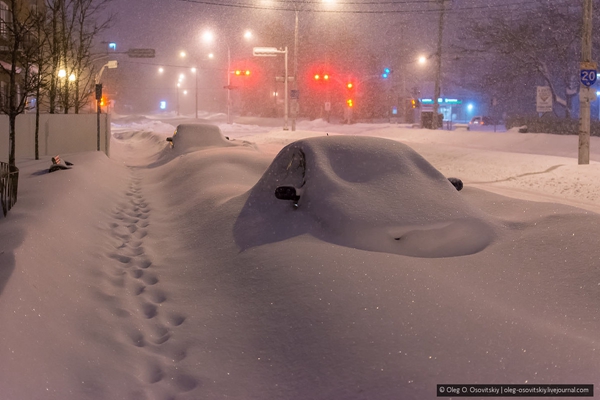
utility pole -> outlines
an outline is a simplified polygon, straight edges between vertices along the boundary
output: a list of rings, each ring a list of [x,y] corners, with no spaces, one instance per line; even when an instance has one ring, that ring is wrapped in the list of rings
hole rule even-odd
[[[578,164],[589,164],[590,142],[590,87],[585,82],[590,82],[584,79],[584,73],[594,73],[593,81],[596,80],[596,73],[597,67],[596,63],[592,62],[592,0],[583,0],[583,26],[582,35],[581,70],[580,103],[579,139],[578,152]]]
[[[227,67],[227,124],[232,124],[231,115],[231,98],[230,94],[231,88],[231,54],[229,44],[227,44],[227,56],[228,60]]]
[[[441,8],[440,14],[438,34],[438,39],[436,55],[437,59],[435,83],[434,92],[434,97],[432,123],[432,129],[438,129],[438,115],[439,105],[438,100],[440,96],[441,92],[440,83],[441,78],[442,56],[443,28],[444,29],[445,4],[445,0],[439,0]]]
[[[292,99],[292,117],[291,130],[295,132],[296,126],[296,121],[298,110],[298,101],[297,97],[298,93],[297,79],[298,61],[298,10],[296,7],[295,12],[295,18],[294,41],[294,59],[293,84],[293,88],[295,95]]]

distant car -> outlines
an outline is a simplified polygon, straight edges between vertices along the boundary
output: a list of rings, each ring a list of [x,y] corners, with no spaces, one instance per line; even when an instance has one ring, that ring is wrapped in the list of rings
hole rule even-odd
[[[495,124],[494,120],[490,117],[486,116],[475,116],[477,117],[473,117],[469,123],[469,129],[476,127],[493,125]]]

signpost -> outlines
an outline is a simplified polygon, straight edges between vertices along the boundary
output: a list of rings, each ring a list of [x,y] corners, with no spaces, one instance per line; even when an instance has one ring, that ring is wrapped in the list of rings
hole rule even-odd
[[[106,63],[100,70],[98,74],[96,75],[95,80],[95,89],[97,113],[97,151],[100,151],[100,118],[101,108],[100,101],[102,97],[102,84],[100,83],[100,79],[105,68],[113,69],[118,67],[118,62],[115,60],[111,60]],[[108,144],[105,145],[108,146]]]
[[[584,0],[583,3],[582,44],[580,72],[581,89],[588,89],[597,80],[597,64],[592,61],[592,0]],[[590,146],[590,115],[591,107],[589,97],[585,99],[580,97],[580,111],[578,153],[578,164],[589,164]]]
[[[593,85],[597,80],[597,64],[593,62],[582,62],[580,66],[580,81],[584,86],[589,87]]]
[[[155,50],[153,49],[140,48],[138,49],[130,49],[126,52],[129,57],[134,58],[154,58],[155,56]]]
[[[284,125],[283,130],[288,130],[288,99],[289,95],[288,86],[289,77],[288,72],[288,50],[287,45],[283,50],[273,47],[253,47],[253,56],[272,57],[276,56],[279,54],[284,54],[285,64],[284,87],[285,94],[284,101]]]
[[[552,95],[551,88],[547,86],[537,86],[536,108],[536,112],[540,113],[553,112],[553,100]]]

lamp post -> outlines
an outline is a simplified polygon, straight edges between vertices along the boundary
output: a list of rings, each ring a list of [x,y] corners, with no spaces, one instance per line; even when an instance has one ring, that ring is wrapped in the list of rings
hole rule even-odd
[[[402,72],[402,114],[404,122],[406,123],[407,117],[407,113],[406,109],[407,105],[406,101],[407,97],[406,88],[406,77],[408,73],[407,70],[407,66],[414,63],[416,61],[412,60],[401,64]],[[427,62],[427,57],[421,54],[416,60],[417,64],[424,66]],[[414,119],[414,114],[413,117]]]
[[[190,70],[195,74],[195,118],[198,119],[198,69],[194,67]]]
[[[226,42],[227,52],[227,84],[225,87],[227,91],[227,123],[230,124],[232,123],[231,110],[231,72],[231,49],[229,43],[230,42]],[[208,31],[203,34],[203,40],[208,43],[214,41],[214,36],[212,32]],[[243,36],[245,39],[249,39],[253,36],[250,31],[246,30]],[[212,58],[212,52],[209,58]]]
[[[294,59],[293,84],[293,88],[295,95],[292,99],[292,131],[295,131],[296,127],[296,121],[298,110],[298,87],[297,83],[298,73],[298,22],[299,17],[298,14],[298,10],[296,7],[295,12],[295,17],[294,40]],[[287,92],[286,94],[286,100],[287,98]]]
[[[180,111],[179,94],[180,82],[178,82],[176,86],[177,88],[177,94],[176,111],[176,115],[178,116],[180,115]]]
[[[231,110],[231,100],[230,96],[231,84],[231,56],[229,44],[227,44],[227,122],[228,124],[232,124],[231,115],[230,108]]]
[[[280,50],[274,47],[253,47],[253,55],[256,56],[269,57],[273,57],[279,54],[284,54],[285,64],[284,89],[285,91],[284,100],[284,123],[283,130],[288,130],[288,99],[289,95],[288,86],[288,50],[287,45],[284,50]]]
[[[190,67],[191,72],[195,75],[195,118],[198,119],[198,68],[194,67]],[[183,58],[187,57],[187,53],[185,51],[181,51],[179,56]]]

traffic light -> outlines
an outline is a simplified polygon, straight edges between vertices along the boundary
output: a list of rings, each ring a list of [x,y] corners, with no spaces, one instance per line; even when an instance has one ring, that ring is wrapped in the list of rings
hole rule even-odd
[[[330,78],[330,75],[326,73],[324,74],[318,73],[313,77],[315,81],[319,81],[328,82]]]
[[[100,105],[101,107],[106,105],[107,103],[106,99],[104,98],[106,97],[101,97],[100,101]]]
[[[420,103],[418,99],[414,99],[414,98],[410,100],[411,107],[414,109],[420,106]]]
[[[250,70],[235,70],[233,73],[237,76],[250,76],[251,73]]]
[[[347,98],[346,103],[349,108],[353,107],[354,105],[353,96],[354,98],[354,84],[352,81],[348,81],[346,84],[347,94]]]
[[[389,68],[384,68],[382,75],[381,73],[382,78],[387,79],[389,76],[391,72],[391,69]]]

